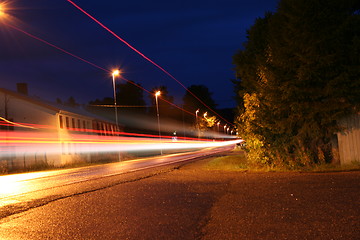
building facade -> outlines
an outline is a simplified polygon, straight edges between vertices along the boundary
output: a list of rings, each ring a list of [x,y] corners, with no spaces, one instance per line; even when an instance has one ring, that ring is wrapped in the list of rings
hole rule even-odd
[[[81,162],[87,162],[99,160],[100,158],[104,157],[104,153],[98,153],[93,149],[86,149],[86,136],[116,136],[120,131],[119,127],[112,122],[92,114],[81,108],[72,108],[56,104],[48,103],[39,99],[32,98],[27,95],[27,91],[14,92],[6,89],[0,88],[0,169],[15,169],[28,168],[35,165],[49,165],[58,167]],[[116,154],[106,154],[107,158],[116,156]],[[74,141],[75,137],[82,140]]]

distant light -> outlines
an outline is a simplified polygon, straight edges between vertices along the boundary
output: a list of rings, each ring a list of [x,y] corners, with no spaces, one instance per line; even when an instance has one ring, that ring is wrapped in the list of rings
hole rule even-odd
[[[205,119],[207,115],[207,112],[205,112],[203,116],[204,116]]]
[[[161,91],[157,91],[155,94],[156,97],[161,95]]]

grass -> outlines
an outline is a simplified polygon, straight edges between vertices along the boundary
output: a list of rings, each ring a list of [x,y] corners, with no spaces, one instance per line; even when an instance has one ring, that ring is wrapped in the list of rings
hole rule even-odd
[[[205,168],[209,170],[216,170],[235,171],[243,171],[248,170],[248,163],[246,159],[245,153],[242,151],[236,150],[234,150],[229,153],[229,155],[217,157],[212,159],[206,164]]]
[[[360,169],[360,162],[353,162],[353,163],[345,165],[326,164],[316,165],[309,169],[307,172],[331,172],[350,171],[359,171]]]
[[[237,149],[235,149],[226,155],[213,158],[205,164],[205,169],[210,170],[235,171],[241,171],[264,172],[325,172],[330,172],[353,171],[360,171],[360,162],[354,162],[351,164],[345,165],[331,164],[327,163],[321,164],[317,164],[310,167],[302,168],[301,167],[294,169],[288,169],[284,167],[268,166],[261,166],[252,164],[247,161],[246,156],[244,151]]]

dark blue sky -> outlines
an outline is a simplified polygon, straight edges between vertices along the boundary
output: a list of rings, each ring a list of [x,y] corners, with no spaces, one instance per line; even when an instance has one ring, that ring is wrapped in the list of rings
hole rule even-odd
[[[77,4],[90,13],[117,34],[169,72],[187,87],[193,84],[204,84],[209,88],[216,103],[221,107],[235,107],[232,79],[234,75],[232,57],[246,39],[246,31],[254,22],[257,17],[262,17],[266,11],[275,11],[278,0],[153,0],[132,0],[128,1],[108,0],[97,1],[93,0],[72,0]],[[65,0],[15,0],[10,3],[12,8],[9,13],[17,20],[10,23],[108,70],[117,67],[123,71],[124,77],[137,83],[149,90],[156,86],[163,85],[168,87],[171,95],[175,97],[176,103],[180,103],[185,90],[173,80],[111,35]],[[57,97],[65,99],[72,95],[80,103],[112,95],[112,86],[111,77],[106,72],[89,65],[44,44],[0,23],[0,86],[14,90],[16,82],[28,82],[30,94],[54,101]]]

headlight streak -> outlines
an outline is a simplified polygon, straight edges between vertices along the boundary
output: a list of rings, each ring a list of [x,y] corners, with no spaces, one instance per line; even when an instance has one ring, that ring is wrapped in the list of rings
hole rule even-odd
[[[116,152],[120,151],[133,152],[133,151],[137,152],[164,149],[169,150],[191,149],[198,148],[216,147],[235,144],[243,140],[215,141],[207,139],[193,140],[184,140],[180,139],[176,141],[172,141],[169,136],[161,141],[158,139],[150,137],[120,136],[102,136],[83,133],[84,134],[72,133],[68,134],[60,138],[58,134],[49,132],[45,133],[29,131],[16,132],[4,131],[0,131],[0,157],[12,156],[15,153],[20,155],[25,154],[37,154],[41,153],[58,154],[62,154],[62,145],[66,144],[74,146],[74,154],[104,152]]]

